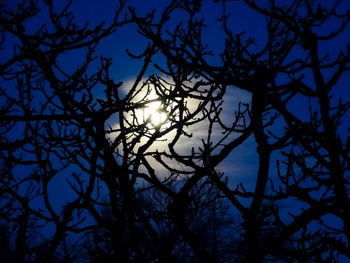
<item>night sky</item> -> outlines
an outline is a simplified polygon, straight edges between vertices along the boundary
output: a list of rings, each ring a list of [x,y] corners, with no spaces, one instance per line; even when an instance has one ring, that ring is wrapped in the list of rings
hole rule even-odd
[[[123,90],[128,91],[127,83],[135,77],[141,66],[141,61],[137,59],[131,59],[125,49],[135,54],[140,53],[149,42],[138,34],[136,26],[132,24],[117,29],[115,33],[105,39],[97,46],[95,54],[96,59],[87,70],[93,72],[98,63],[98,57],[102,55],[112,59],[112,77],[117,82],[121,81],[125,83]],[[255,150],[256,146],[254,141],[251,137],[227,158],[218,168],[230,178],[230,182],[234,185],[239,182],[243,182],[249,190],[254,188],[257,165],[257,156]],[[266,21],[264,17],[253,12],[244,4],[234,1],[229,1],[226,6],[229,17],[229,27],[236,33],[242,33],[244,38],[253,37],[255,41],[251,48],[258,50],[262,47],[267,38]],[[203,40],[214,55],[206,57],[213,65],[222,63],[220,56],[224,47],[224,34],[222,26],[218,20],[222,11],[222,3],[215,3],[211,1],[203,1],[203,6],[199,15],[206,19],[203,34]],[[72,4],[71,9],[78,24],[84,25],[87,21],[91,26],[103,22],[107,24],[111,22],[117,5],[115,0],[95,1],[75,0]],[[160,15],[162,10],[166,7],[168,1],[150,0],[152,1],[132,0],[127,3],[134,8],[138,14],[143,15],[155,9],[156,17]],[[60,56],[58,60],[61,66],[68,72],[73,71],[84,59],[85,50],[73,50]],[[326,45],[320,47],[320,51],[328,52],[332,56],[336,56],[339,50],[344,48],[350,42],[350,33],[348,29],[343,34]],[[51,196],[58,196],[61,198],[52,198],[53,203],[61,204],[68,200],[71,192],[62,177],[57,183],[52,184]],[[224,112],[228,117],[233,107],[240,100],[250,102],[250,95],[244,91],[235,90],[228,92]],[[26,32],[34,32],[39,29],[42,24],[49,22],[45,6],[40,14],[28,20],[25,25]],[[334,100],[349,98],[350,92],[348,85],[350,78],[347,74],[339,83],[334,93]],[[307,117],[305,105],[305,98],[297,97],[290,102],[290,107],[300,118]],[[13,51],[13,45],[17,44],[17,39],[9,37],[1,53],[3,62],[10,57]],[[179,12],[176,17],[172,16],[167,25],[170,29],[177,23],[186,18]],[[339,136],[345,136],[350,118],[348,113],[339,129],[344,133]],[[152,60],[152,64],[164,65],[164,57],[156,55]],[[195,135],[192,139],[192,146],[199,146],[201,138]],[[12,8],[16,7],[16,1],[4,1],[7,7]],[[291,52],[291,56],[303,56],[302,49]],[[146,76],[158,72],[152,65],[147,71]],[[66,1],[56,1],[55,6],[59,9],[63,7]],[[324,32],[330,32],[335,24],[318,30]],[[283,129],[283,122],[276,123],[276,130]],[[275,173],[273,159],[271,173]],[[305,79],[307,80],[313,76],[306,74]],[[277,159],[281,156],[277,153],[273,158]],[[281,84],[284,80],[283,75],[280,79]],[[96,97],[101,96],[96,90]],[[11,87],[7,90],[11,93]],[[17,136],[16,131],[12,135]]]

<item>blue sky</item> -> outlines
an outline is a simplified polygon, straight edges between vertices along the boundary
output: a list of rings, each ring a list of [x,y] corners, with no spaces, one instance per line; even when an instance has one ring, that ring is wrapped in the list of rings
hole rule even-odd
[[[140,53],[149,41],[138,35],[136,25],[128,25],[123,27],[118,28],[116,32],[106,39],[102,40],[96,51],[96,57],[102,55],[112,59],[112,77],[117,81],[125,81],[132,80],[138,72],[142,62],[136,59],[131,59],[126,53],[126,49],[136,54]],[[265,18],[253,12],[245,5],[237,1],[231,1],[227,6],[227,10],[230,14],[229,25],[233,32],[238,33],[245,32],[245,36],[251,36],[255,38],[256,42],[253,48],[259,49],[266,40]],[[214,51],[214,56],[208,57],[208,61],[214,64],[221,64],[220,54],[224,47],[224,36],[222,28],[217,19],[221,14],[222,4],[207,0],[203,0],[203,8],[200,14],[206,19],[206,25],[203,32],[204,43],[208,44],[208,49]],[[117,5],[115,0],[95,1],[88,1],[78,0],[73,2],[71,9],[76,18],[76,21],[82,25],[88,20],[92,26],[103,22],[107,24],[111,22]],[[254,177],[257,167],[256,160],[255,145],[253,139],[251,138],[232,154],[224,163],[221,169],[226,172],[229,177],[230,174],[241,173],[246,175],[238,177],[244,181],[249,178],[254,182]],[[129,4],[135,7],[137,13],[143,15],[154,9],[156,10],[156,17],[161,14],[161,10],[165,7],[168,1],[160,1],[154,0],[150,1],[134,0],[130,0]],[[80,50],[76,51],[75,50],[65,54],[59,58],[59,62],[67,72],[74,70],[81,62],[84,58],[85,53]],[[343,34],[340,38],[327,45],[324,50],[330,51],[334,56],[339,48],[343,48],[349,39],[349,34]],[[44,12],[27,23],[26,30],[29,32],[35,32],[43,22],[47,22],[47,16]],[[349,98],[349,90],[347,84],[350,78],[346,76],[337,87],[338,91],[334,94],[334,98]],[[305,115],[305,107],[298,107],[303,101],[301,97],[291,102],[290,106],[302,119]],[[163,65],[165,59],[160,56],[156,56],[151,63]],[[179,12],[178,16],[171,17],[170,28],[174,23],[183,19]],[[97,65],[98,67],[98,59],[90,68],[92,73]],[[153,65],[148,69],[147,74],[155,73]],[[57,2],[57,8],[62,8],[64,1]],[[228,96],[225,107],[233,101]],[[15,7],[15,1],[6,3]],[[323,28],[324,32],[331,30],[330,28]],[[346,132],[347,127],[345,125],[341,128]],[[5,56],[12,52],[5,52]],[[306,74],[305,79],[310,78]],[[235,96],[234,92],[229,96]],[[11,49],[11,44],[7,46]],[[296,56],[301,54],[295,53]],[[303,52],[300,50],[295,52]],[[100,96],[97,92],[96,96]]]

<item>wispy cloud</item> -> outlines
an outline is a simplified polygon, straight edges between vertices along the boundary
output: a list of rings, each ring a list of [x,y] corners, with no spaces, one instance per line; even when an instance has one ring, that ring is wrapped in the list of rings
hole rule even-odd
[[[193,151],[198,152],[199,148],[203,146],[202,140],[207,141],[209,128],[209,120],[204,120],[192,125],[183,127],[184,131],[192,137],[182,135],[176,143],[174,147],[177,153],[187,155]],[[221,106],[222,111],[220,115],[222,123],[230,127],[235,120],[237,111],[240,103],[250,104],[251,98],[250,94],[235,87],[228,87]],[[238,152],[231,154],[230,159],[226,161],[218,167],[220,171],[236,176],[252,169],[251,165],[239,157],[248,154],[252,149],[248,149],[255,146],[250,143],[245,143]],[[145,153],[156,152],[156,151],[169,153],[169,146],[177,132],[174,129],[167,134],[151,144]],[[132,102],[136,104],[139,103],[145,99],[148,100],[156,99],[155,93],[150,86],[140,83],[137,89],[139,91],[132,94]],[[141,124],[146,120],[149,113],[145,114],[144,110],[125,112],[124,117],[131,126],[132,123]],[[106,123],[106,131],[116,130],[108,134],[108,138],[112,141],[118,136],[120,127],[119,118],[113,115]],[[225,135],[221,126],[216,122],[213,127],[210,139],[214,145],[221,141]],[[160,176],[166,176],[168,172],[162,165],[150,156],[148,159],[153,167]],[[189,112],[194,112],[199,106],[200,100],[187,97],[186,101]],[[124,82],[122,89],[123,94],[128,94],[134,82],[130,80]],[[166,159],[166,164],[173,168],[180,169],[187,169],[186,167],[182,167],[173,159]],[[139,147],[146,144],[149,139],[147,136],[142,136],[139,142],[135,145],[134,150],[137,151]],[[224,143],[239,135],[232,132],[222,143]],[[166,121],[161,129],[169,128],[170,125]],[[135,139],[136,133],[128,139],[131,140]],[[119,146],[118,149],[122,154],[123,149]],[[166,79],[166,82],[171,83],[170,79]],[[169,91],[173,87],[167,87]],[[133,118],[137,118],[136,122]],[[197,117],[200,117],[200,112]]]

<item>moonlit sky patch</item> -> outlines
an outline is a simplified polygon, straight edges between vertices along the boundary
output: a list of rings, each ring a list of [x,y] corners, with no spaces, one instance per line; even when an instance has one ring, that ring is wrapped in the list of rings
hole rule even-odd
[[[175,145],[174,149],[180,154],[189,155],[192,151],[199,152],[199,148],[203,147],[203,140],[207,141],[209,122],[206,118],[205,120],[184,128],[185,132],[192,137],[182,135]],[[240,150],[231,154],[237,157],[219,165],[218,170],[224,172],[229,176],[240,177],[254,174],[256,167],[238,156],[245,158],[248,153],[254,153],[255,144],[253,140],[249,140],[240,146]],[[251,95],[247,92],[234,87],[228,87],[222,104],[221,121],[224,125],[229,125],[235,121],[235,113],[241,107],[249,105],[251,101]],[[170,125],[167,121],[168,116],[163,115],[152,117],[152,113],[156,110],[161,109],[161,101],[156,101],[148,104],[142,109],[123,113],[129,123],[133,123],[133,117],[137,118],[136,123],[140,125],[149,118],[148,128],[152,131],[153,127],[160,124],[160,129],[168,128]],[[177,132],[173,130],[157,140],[147,149],[146,153],[164,152],[169,153],[168,146]],[[217,122],[213,127],[210,139],[214,145],[218,143],[224,144],[240,135],[236,133],[232,133],[227,136],[220,125]],[[145,85],[141,88],[143,81],[139,86],[140,91],[133,97],[132,102],[138,103],[144,100],[157,100],[156,92],[150,87]],[[106,123],[105,128],[108,131],[107,136],[112,143],[118,135],[120,126],[118,114],[114,114]],[[146,157],[159,176],[165,176],[169,173],[160,163],[150,156]],[[186,98],[186,105],[191,113],[198,107],[200,100],[190,98]],[[179,165],[176,159],[167,159],[165,161],[170,167],[182,170],[187,170],[187,168]],[[129,91],[133,84],[132,79],[125,81],[121,89],[123,94],[128,94]],[[150,139],[146,136],[142,136],[140,141],[136,145],[134,150],[137,151],[139,147],[145,144]],[[121,154],[123,150],[120,145],[117,149]],[[195,81],[191,83],[186,83],[186,85],[194,85]],[[221,148],[220,145],[215,152],[217,153]],[[171,83],[170,79],[166,79],[166,82]],[[131,136],[129,141],[135,137]],[[221,140],[226,136],[226,140]],[[166,88],[171,89],[171,87]]]

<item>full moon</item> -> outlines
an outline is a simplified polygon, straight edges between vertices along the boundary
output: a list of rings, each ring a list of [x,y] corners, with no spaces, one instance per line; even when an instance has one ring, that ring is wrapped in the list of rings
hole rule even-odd
[[[166,111],[162,106],[162,105],[161,101],[157,101],[158,97],[154,91],[152,91],[146,98],[147,101],[145,107],[141,110],[137,112],[136,116],[138,119],[139,123],[149,122],[149,123],[151,127],[149,128],[155,128],[160,126],[164,124],[167,120],[167,115]]]
[[[167,117],[167,114],[161,108],[161,103],[159,102],[152,102],[148,104],[148,106],[144,109],[144,113],[147,120],[148,118],[153,126],[158,126],[162,124],[166,121]]]

